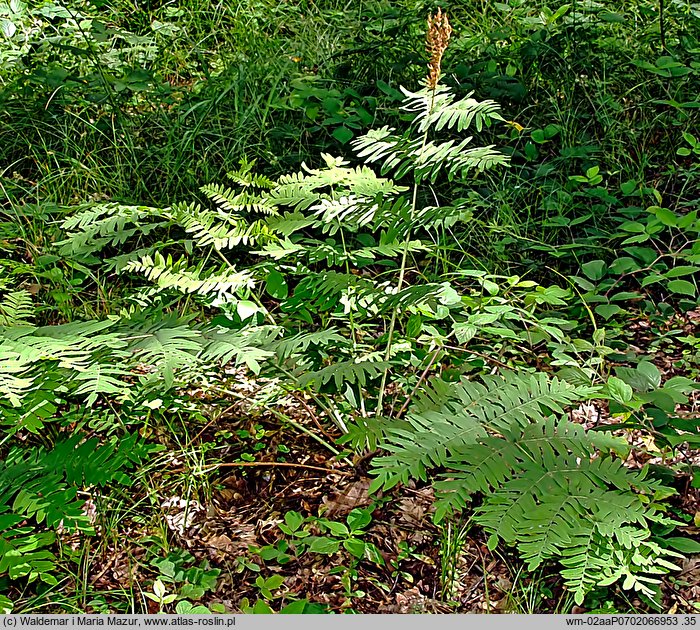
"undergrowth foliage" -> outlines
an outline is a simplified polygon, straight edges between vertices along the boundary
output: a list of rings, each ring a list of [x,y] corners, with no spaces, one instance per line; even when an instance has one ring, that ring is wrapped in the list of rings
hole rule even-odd
[[[489,535],[489,546],[514,546],[530,570],[555,561],[577,604],[597,588],[618,584],[658,606],[660,576],[676,569],[679,556],[664,543],[664,535],[676,528],[665,501],[676,491],[655,477],[651,468],[626,468],[629,444],[609,431],[588,431],[567,414],[572,407],[595,398],[606,398],[630,417],[656,404],[672,448],[689,439],[675,407],[686,402],[695,384],[678,376],[662,385],[660,373],[641,361],[638,369],[609,375],[606,360],[614,352],[585,300],[583,306],[593,325],[591,336],[564,311],[592,283],[577,277],[574,290],[454,264],[439,244],[451,238],[454,226],[469,230],[483,173],[509,167],[508,153],[476,136],[494,137],[497,126],[509,125],[495,100],[482,101],[440,83],[441,64],[452,30],[441,12],[429,21],[430,72],[419,91],[402,90],[401,126],[375,128],[351,141],[358,163],[323,153],[322,165],[275,177],[258,174],[252,161],[243,160],[227,181],[200,188],[208,203],[181,202],[165,208],[111,202],[80,205],[62,220],[56,257],[93,276],[118,277],[127,288],[115,312],[105,318],[54,325],[39,323],[32,293],[12,280],[0,282],[0,423],[6,455],[0,466],[0,576],[54,584],[52,545],[65,533],[93,531],[78,491],[109,484],[129,486],[136,482],[134,471],[156,449],[119,421],[115,409],[140,409],[165,392],[185,385],[213,366],[240,365],[278,385],[281,391],[306,391],[342,433],[340,444],[382,452],[372,463],[372,492],[415,481],[432,483],[437,493],[435,521],[453,519],[467,511]],[[59,421],[61,411],[84,406],[107,415],[90,438]],[[676,267],[662,278],[686,296],[695,292],[675,278],[696,268]],[[465,196],[446,200],[433,187],[453,180],[461,184]],[[661,226],[696,225],[697,216],[684,219],[655,211]],[[605,277],[603,260],[583,270],[595,283]],[[23,447],[20,442],[46,437],[40,446]],[[646,233],[653,230],[625,224],[619,229]],[[656,259],[642,271],[656,274]]]

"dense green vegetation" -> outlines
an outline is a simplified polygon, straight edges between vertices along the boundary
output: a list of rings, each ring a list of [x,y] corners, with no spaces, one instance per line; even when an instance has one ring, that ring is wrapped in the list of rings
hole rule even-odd
[[[548,0],[434,3],[424,1],[169,3],[0,1],[0,610],[7,612],[656,612],[700,612],[696,555],[700,554],[700,343],[695,335],[700,318],[700,4],[678,0],[555,4]]]

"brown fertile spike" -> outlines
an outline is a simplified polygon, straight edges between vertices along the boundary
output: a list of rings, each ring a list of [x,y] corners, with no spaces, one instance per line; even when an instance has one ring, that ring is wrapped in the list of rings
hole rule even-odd
[[[429,66],[428,87],[434,90],[437,85],[440,75],[442,57],[449,43],[449,40],[452,30],[446,15],[439,8],[437,14],[433,16],[428,15],[428,29],[426,39],[426,48],[427,52],[430,57]]]

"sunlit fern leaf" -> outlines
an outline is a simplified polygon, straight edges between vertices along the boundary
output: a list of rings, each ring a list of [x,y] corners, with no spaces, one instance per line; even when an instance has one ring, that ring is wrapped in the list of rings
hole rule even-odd
[[[268,219],[267,226],[274,232],[280,234],[285,237],[311,226],[316,226],[319,222],[312,217],[309,217],[299,212],[287,212],[282,215]]]
[[[374,451],[378,449],[380,444],[384,441],[387,431],[400,428],[404,422],[400,420],[376,417],[357,417],[351,422],[347,424],[347,432],[336,441],[340,444],[346,444],[357,451],[367,450]]]
[[[129,263],[139,261],[147,256],[152,256],[168,244],[158,241],[151,246],[137,249],[120,254],[112,257],[103,263],[106,270],[118,273],[122,273]],[[185,241],[181,240],[177,243],[189,248],[194,241],[189,240]]]
[[[196,243],[199,247],[213,246],[217,250],[230,249],[241,244],[252,245],[262,240],[268,240],[272,237],[270,230],[265,222],[261,220],[249,222],[231,215],[227,216],[220,213],[204,210],[196,204],[184,205],[173,205],[172,214],[176,222],[184,228],[186,232],[193,235]]]
[[[268,257],[278,261],[290,256],[306,251],[306,248],[302,244],[294,242],[287,238],[274,242],[266,243],[261,249],[251,252],[253,253],[262,256]]]
[[[369,162],[381,162],[381,174],[392,172],[398,180],[411,172],[416,182],[420,183],[424,180],[434,182],[440,173],[445,171],[450,180],[457,176],[465,177],[468,171],[473,170],[483,171],[499,165],[507,166],[509,162],[508,156],[494,149],[493,145],[478,147],[469,147],[472,137],[465,138],[459,142],[453,140],[437,143],[433,141],[426,142],[420,139],[411,139],[393,134],[389,127],[378,130],[373,130],[354,141],[354,147],[360,157]]]
[[[235,215],[246,216],[253,214],[259,214],[272,215],[277,213],[276,207],[269,197],[252,194],[249,191],[237,192],[230,188],[215,184],[208,184],[199,189],[218,206],[222,210]]]
[[[395,184],[390,180],[377,176],[372,169],[365,166],[350,168],[335,164],[328,166],[324,169],[305,169],[307,171],[280,177],[277,187],[270,191],[271,198],[276,204],[290,206],[297,212],[304,211],[322,199],[333,199],[329,192],[333,188],[345,192],[346,196],[369,199],[373,199],[378,196],[392,196],[406,189]]]
[[[309,211],[318,217],[322,224],[339,223],[361,226],[366,225],[371,222],[378,207],[373,200],[351,195],[331,199],[322,198],[317,204],[310,207]]]
[[[62,255],[93,255],[108,246],[120,245],[132,239],[147,236],[156,229],[167,227],[173,223],[172,219],[165,210],[144,206],[131,206],[114,203],[92,205],[82,209],[66,218],[60,227],[67,233],[66,238],[57,244]]]
[[[415,93],[402,88],[405,98],[402,109],[416,115],[415,121],[418,125],[418,131],[422,133],[428,129],[434,128],[437,132],[445,128],[449,129],[456,128],[459,133],[470,127],[473,123],[477,131],[481,131],[484,126],[488,126],[494,121],[504,121],[500,113],[500,106],[493,100],[478,101],[472,97],[473,92],[455,102],[455,97],[449,88],[439,85],[435,91],[425,88]]]
[[[64,394],[80,396],[87,404],[93,404],[99,397],[111,395],[122,397],[129,392],[129,384],[118,377],[128,375],[128,370],[120,365],[129,358],[126,349],[127,343],[115,332],[108,330],[115,323],[108,320],[101,322],[75,322],[58,326],[31,327],[16,326],[0,330],[0,403],[5,397],[18,412],[9,411],[17,425],[33,432],[40,430],[49,410],[54,409],[56,404],[55,389],[60,385]]]
[[[131,387],[118,377],[126,377],[130,372],[122,368],[93,362],[86,371],[76,371],[72,378],[78,385],[74,391],[74,395],[84,397],[86,406],[91,406],[102,396],[112,396],[116,398],[127,396]]]
[[[227,267],[220,267],[218,271],[204,270],[202,265],[195,267],[189,267],[187,259],[173,260],[172,256],[164,257],[157,251],[152,257],[148,255],[137,261],[131,261],[124,268],[125,272],[131,271],[143,274],[147,278],[156,284],[159,290],[174,289],[183,293],[195,293],[205,296],[215,297],[223,301],[231,301],[239,291],[252,288],[255,280],[249,271],[234,271]]]

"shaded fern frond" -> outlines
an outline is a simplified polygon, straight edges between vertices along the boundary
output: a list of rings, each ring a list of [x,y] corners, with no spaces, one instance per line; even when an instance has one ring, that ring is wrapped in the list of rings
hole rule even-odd
[[[30,582],[38,579],[49,585],[57,585],[55,559],[49,547],[56,541],[56,530],[92,532],[92,527],[83,509],[84,501],[77,499],[77,491],[84,487],[114,483],[129,486],[133,482],[127,473],[145,459],[155,447],[143,444],[137,434],[115,438],[103,444],[94,439],[81,442],[81,436],[77,434],[58,443],[49,452],[42,448],[12,448],[0,462],[0,504],[3,513],[0,519],[0,576],[6,575],[13,580],[25,578]],[[44,531],[37,531],[37,525]]]
[[[347,361],[328,366],[320,370],[313,372],[307,372],[298,377],[299,384],[303,387],[307,385],[312,384],[319,388],[333,380],[337,389],[342,389],[344,384],[356,384],[362,387],[366,387],[368,379],[373,379],[381,375],[390,363],[380,361],[374,362],[359,362]]]
[[[203,361],[215,361],[221,364],[227,364],[234,360],[236,364],[244,364],[257,375],[261,369],[261,363],[272,357],[275,353],[267,347],[274,343],[273,339],[280,334],[281,328],[274,326],[253,326],[240,330],[233,330],[219,327],[212,329],[206,329],[201,330],[204,346],[199,356]]]
[[[332,327],[325,330],[317,331],[309,333],[299,333],[293,336],[282,339],[272,344],[271,349],[280,360],[284,360],[298,353],[304,353],[312,346],[326,347],[343,343],[347,340],[339,334],[336,328]]]
[[[438,379],[418,397],[415,405],[410,409],[404,428],[397,432],[389,431],[383,448],[392,454],[374,460],[376,479],[373,486],[391,487],[400,482],[405,483],[412,477],[426,479],[428,469],[447,465],[470,444],[474,444],[491,430],[501,433],[521,428],[544,417],[544,413],[561,412],[563,407],[587,396],[590,390],[574,387],[556,378],[550,381],[545,374],[521,375],[507,372],[498,376],[484,376],[481,383],[463,378],[459,383],[448,384]]]
[[[197,357],[202,348],[201,335],[199,331],[188,326],[186,322],[170,317],[130,327],[131,340],[130,349],[136,359],[156,369],[158,375],[162,376],[167,387],[172,387],[176,371],[193,366],[197,363]]]
[[[28,325],[34,319],[34,306],[31,294],[23,289],[12,291],[6,294],[0,301],[0,326],[7,326]]]
[[[650,597],[648,573],[664,573],[673,566],[662,558],[667,553],[650,542],[650,523],[667,521],[649,500],[658,494],[666,495],[671,491],[658,481],[646,479],[646,471],[629,470],[621,461],[609,456],[619,441],[611,436],[585,432],[583,428],[568,421],[549,419],[530,424],[523,431],[479,439],[448,460],[446,478],[435,486],[438,493],[437,515],[441,519],[446,513],[461,510],[474,492],[484,492],[485,498],[474,519],[492,535],[492,545],[499,539],[517,547],[531,571],[547,560],[561,558],[566,569],[561,572],[579,603],[590,589],[605,582],[612,583],[624,575],[626,588],[634,587]],[[645,550],[655,554],[644,559]]]

